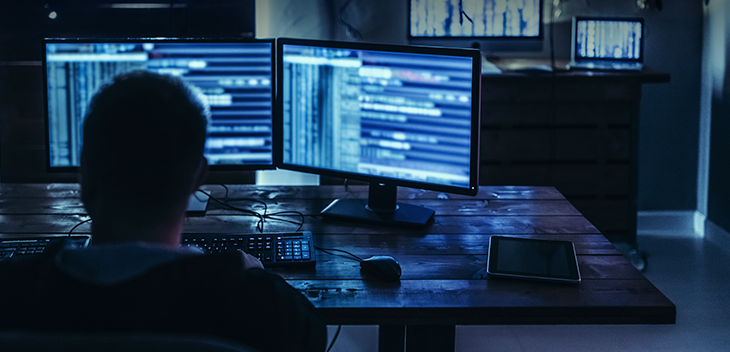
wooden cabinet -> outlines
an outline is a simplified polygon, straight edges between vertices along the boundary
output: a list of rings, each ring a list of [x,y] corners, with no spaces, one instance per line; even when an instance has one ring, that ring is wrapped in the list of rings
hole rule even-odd
[[[636,238],[637,154],[639,107],[643,83],[669,82],[669,75],[645,69],[641,72],[610,72],[568,71],[552,73],[523,73],[509,72],[497,75],[482,75],[480,185],[515,185],[554,186],[608,238],[615,241],[634,243]]]

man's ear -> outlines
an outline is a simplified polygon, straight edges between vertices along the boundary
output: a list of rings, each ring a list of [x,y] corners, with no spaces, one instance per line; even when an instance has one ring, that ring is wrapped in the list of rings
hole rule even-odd
[[[94,212],[94,208],[96,205],[96,200],[98,193],[97,184],[89,174],[88,168],[84,166],[85,164],[83,162],[79,169],[78,176],[78,180],[81,190],[81,199],[84,206],[88,214],[90,215]]]
[[[203,185],[208,175],[209,169],[209,165],[206,157],[202,157],[202,159],[200,165],[196,174],[196,181],[194,185],[194,189],[190,192],[193,193]]]

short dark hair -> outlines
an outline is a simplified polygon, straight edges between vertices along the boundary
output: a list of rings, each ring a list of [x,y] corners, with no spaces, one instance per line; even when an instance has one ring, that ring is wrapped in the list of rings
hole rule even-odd
[[[174,203],[188,197],[196,174],[202,163],[209,112],[208,106],[199,90],[187,84],[180,78],[141,71],[136,71],[117,76],[101,88],[92,99],[84,120],[81,164],[83,177],[90,177],[97,187],[114,196],[115,201],[122,203],[140,203],[153,201],[156,206],[164,206],[166,202]]]

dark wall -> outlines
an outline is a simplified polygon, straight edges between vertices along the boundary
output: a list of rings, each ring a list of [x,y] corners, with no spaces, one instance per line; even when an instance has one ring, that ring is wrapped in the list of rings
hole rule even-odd
[[[639,128],[639,155],[638,210],[696,210],[697,204],[698,152],[702,46],[702,1],[665,1],[662,11],[649,11],[644,14],[647,26],[646,45],[647,65],[671,74],[671,82],[667,84],[644,85]]]
[[[46,173],[44,100],[42,66],[43,52],[41,40],[46,37],[67,38],[179,37],[253,37],[255,33],[255,0],[197,0],[153,1],[134,0],[124,1],[72,0],[0,0],[0,182],[76,182],[75,174]],[[253,172],[221,172],[210,175],[208,182],[253,183]],[[135,8],[114,8],[112,3],[139,4],[153,3],[161,6]]]
[[[125,1],[73,0],[0,0],[0,41],[5,49],[0,53],[2,60],[39,60],[42,53],[39,40],[44,37],[66,37],[107,38],[173,36],[179,37],[196,36],[240,37],[253,37],[255,30],[255,12],[253,0],[209,0],[147,1],[135,0]],[[124,8],[114,7],[115,3],[122,3],[130,5],[150,3],[158,6],[135,8],[131,5]]]
[[[708,218],[726,231],[730,232],[730,137],[730,118],[730,84],[727,74],[722,98],[713,102],[711,130],[709,179],[708,200]]]

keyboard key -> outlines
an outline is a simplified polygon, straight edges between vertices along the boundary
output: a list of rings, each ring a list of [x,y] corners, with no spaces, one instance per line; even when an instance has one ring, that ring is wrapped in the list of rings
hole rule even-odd
[[[276,266],[280,263],[284,266],[314,265],[316,259],[311,251],[311,231],[302,233],[284,233],[273,235],[232,235],[228,236],[197,234],[184,234],[181,244],[190,243],[196,243],[209,252],[221,252],[242,250],[260,259],[265,267]]]

